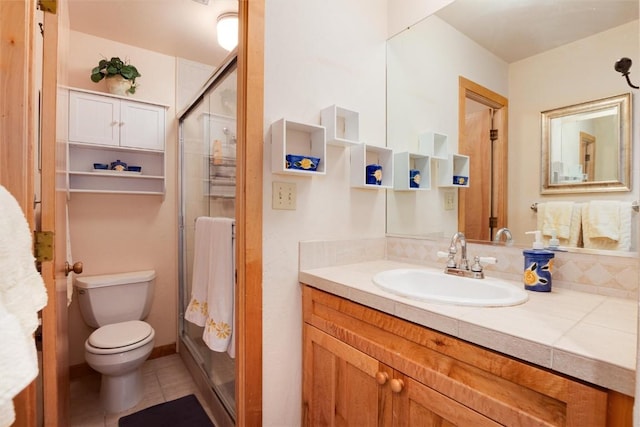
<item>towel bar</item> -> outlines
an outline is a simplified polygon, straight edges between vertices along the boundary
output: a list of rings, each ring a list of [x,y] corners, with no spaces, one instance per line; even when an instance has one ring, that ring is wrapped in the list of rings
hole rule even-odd
[[[635,212],[639,212],[640,208],[640,203],[637,201],[633,201],[631,205],[632,210]],[[539,203],[535,202],[534,203],[530,205],[530,209],[535,212],[539,211],[538,210],[538,204]]]

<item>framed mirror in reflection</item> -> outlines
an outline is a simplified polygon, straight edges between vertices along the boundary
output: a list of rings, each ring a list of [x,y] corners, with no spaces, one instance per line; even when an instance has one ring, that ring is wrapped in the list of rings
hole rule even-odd
[[[541,148],[541,171],[542,181],[541,194],[588,192],[630,191],[631,145],[631,94],[625,94],[545,111],[541,115],[541,131],[542,135]]]

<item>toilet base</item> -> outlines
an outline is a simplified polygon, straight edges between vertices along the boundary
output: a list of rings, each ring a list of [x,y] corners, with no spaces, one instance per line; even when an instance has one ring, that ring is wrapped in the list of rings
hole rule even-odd
[[[124,411],[136,405],[142,400],[143,394],[143,381],[141,367],[133,371],[123,375],[113,376],[103,374],[101,380],[100,397],[103,407],[107,413],[115,413]]]

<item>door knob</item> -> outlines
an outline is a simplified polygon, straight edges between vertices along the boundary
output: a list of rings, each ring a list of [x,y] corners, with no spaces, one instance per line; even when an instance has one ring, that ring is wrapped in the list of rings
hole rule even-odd
[[[79,274],[83,272],[83,263],[81,262],[76,262],[72,265],[71,266],[67,260],[65,263],[65,276],[68,276],[70,272],[74,272],[75,274]]]

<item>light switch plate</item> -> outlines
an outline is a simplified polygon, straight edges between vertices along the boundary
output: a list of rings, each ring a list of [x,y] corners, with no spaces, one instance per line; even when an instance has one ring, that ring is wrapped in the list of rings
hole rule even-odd
[[[287,182],[275,182],[274,180],[272,191],[272,208],[282,210],[295,210],[297,198],[296,193],[296,184]]]
[[[447,210],[454,210],[455,208],[455,195],[453,191],[445,191],[444,196],[444,209]]]

